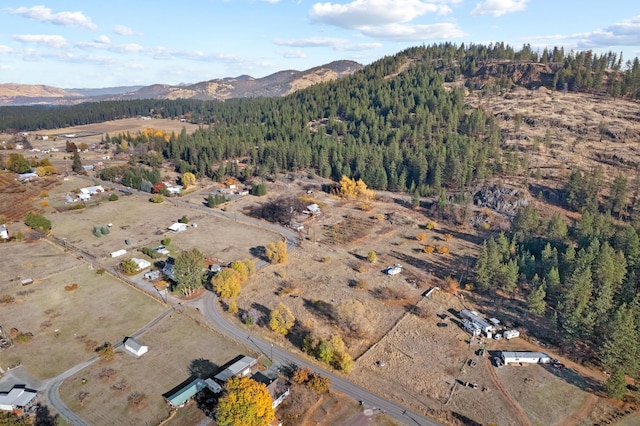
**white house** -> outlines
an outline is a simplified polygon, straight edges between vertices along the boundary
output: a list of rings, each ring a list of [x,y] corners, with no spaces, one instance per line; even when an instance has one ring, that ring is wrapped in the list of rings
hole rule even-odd
[[[182,188],[183,190],[183,186],[179,185],[175,185],[169,182],[163,182],[167,191],[171,194],[174,195],[180,195]]]
[[[142,270],[151,266],[151,263],[148,261],[144,259],[134,258],[130,259],[136,264],[137,268],[138,271]]]
[[[19,411],[25,411],[33,402],[37,395],[37,391],[26,388],[26,385],[14,385],[9,392],[0,392],[0,410],[10,411],[14,412]]]
[[[91,197],[91,195],[87,193],[82,193],[78,194],[78,200],[83,201],[89,201]]]
[[[148,346],[142,344],[133,337],[126,337],[124,340],[124,348],[136,356],[139,357],[148,352]]]
[[[39,177],[37,173],[29,172],[27,173],[23,173],[18,175],[18,179],[20,182],[24,182],[36,179]]]
[[[105,192],[105,190],[101,185],[97,185],[97,186],[86,187],[80,189],[80,192],[84,194],[94,195],[100,193]]]
[[[307,206],[305,211],[303,212],[305,213],[313,215],[317,215],[321,214],[321,210],[318,204],[312,204]]]
[[[188,225],[183,223],[176,222],[169,226],[168,229],[173,232],[180,232],[185,231],[188,227]]]
[[[1,225],[0,226],[0,239],[8,240],[9,238],[8,230],[5,224]]]
[[[501,353],[501,357],[505,365],[512,364],[519,364],[523,363],[532,364],[547,364],[551,363],[551,358],[548,354],[540,352],[513,352],[503,351]]]
[[[402,270],[402,265],[398,264],[395,264],[395,265],[387,267],[384,271],[386,274],[391,275],[395,275],[399,274]]]

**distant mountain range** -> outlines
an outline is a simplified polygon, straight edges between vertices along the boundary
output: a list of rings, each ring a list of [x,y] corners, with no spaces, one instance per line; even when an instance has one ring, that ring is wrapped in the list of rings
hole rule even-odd
[[[315,84],[337,79],[354,73],[365,67],[357,62],[340,60],[304,71],[287,70],[278,72],[262,78],[255,78],[245,75],[233,78],[216,79],[197,83],[174,86],[162,84],[156,84],[148,86],[128,86],[92,89],[64,89],[41,85],[0,84],[0,106],[33,105],[39,104],[48,105],[69,105],[87,102],[94,102],[112,100],[157,99],[184,99],[221,100],[233,98],[258,97],[274,97],[283,96]]]

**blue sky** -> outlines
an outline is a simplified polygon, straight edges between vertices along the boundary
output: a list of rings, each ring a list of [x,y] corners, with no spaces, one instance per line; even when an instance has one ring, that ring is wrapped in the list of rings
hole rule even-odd
[[[0,8],[0,83],[41,84],[65,88],[90,88],[129,85],[190,83],[245,74],[259,78],[284,69],[304,70],[336,60],[347,59],[366,64],[411,46],[448,41],[457,43],[486,43],[503,41],[517,47],[527,43],[540,50],[546,46],[564,46],[566,50],[623,51],[624,61],[640,55],[640,2],[632,0],[355,0],[322,2],[301,0],[203,0],[191,2],[131,0],[20,2],[4,0]]]

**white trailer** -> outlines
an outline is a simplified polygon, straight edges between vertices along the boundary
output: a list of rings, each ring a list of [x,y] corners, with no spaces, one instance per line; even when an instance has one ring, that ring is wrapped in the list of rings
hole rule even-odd
[[[520,336],[520,334],[518,330],[512,329],[513,330],[508,330],[503,333],[503,337],[508,340],[514,338],[516,338]]]

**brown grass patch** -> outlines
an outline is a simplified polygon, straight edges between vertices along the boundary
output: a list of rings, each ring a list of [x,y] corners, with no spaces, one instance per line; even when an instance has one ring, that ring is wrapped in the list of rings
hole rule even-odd
[[[75,283],[71,285],[67,285],[64,287],[66,291],[71,292],[77,289],[79,284]]]

